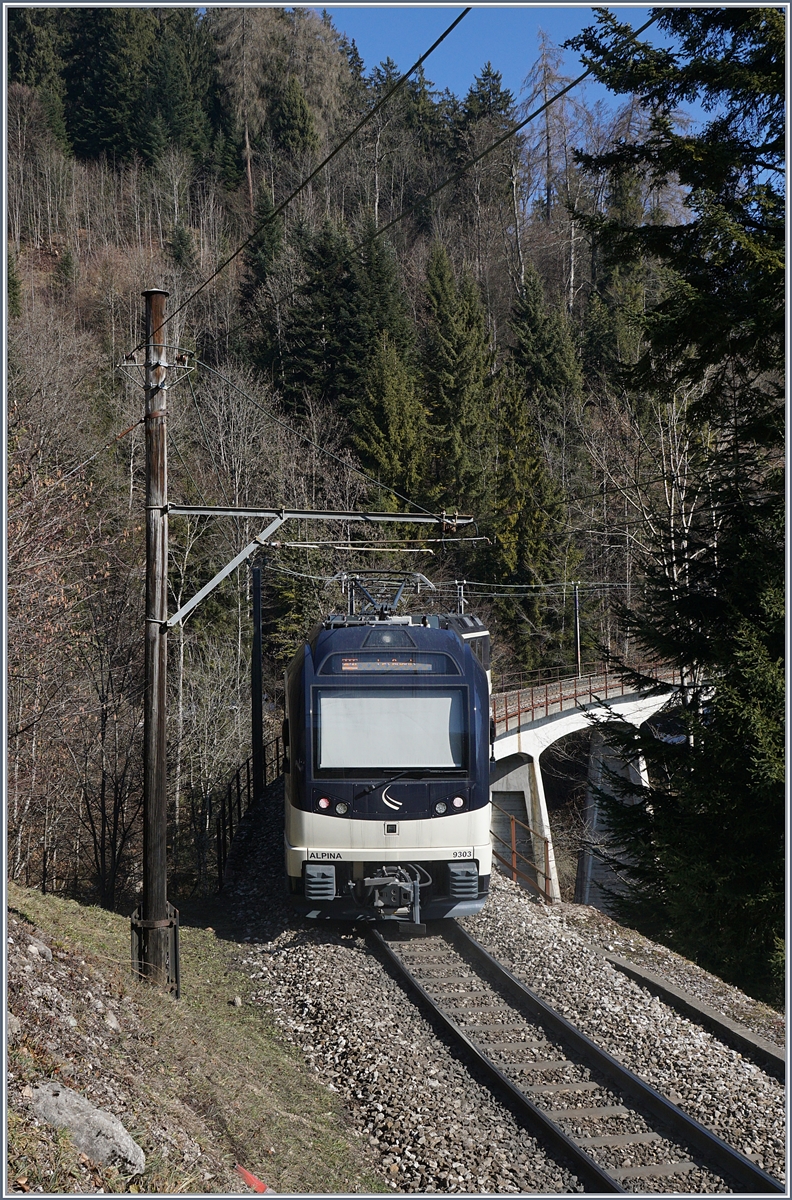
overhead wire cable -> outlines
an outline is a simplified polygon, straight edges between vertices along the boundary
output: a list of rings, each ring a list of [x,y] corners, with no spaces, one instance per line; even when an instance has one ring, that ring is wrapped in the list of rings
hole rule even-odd
[[[450,34],[471,10],[469,5],[455,19],[451,24],[430,47],[374,106],[323,160],[254,230],[182,303],[167,316],[159,327],[158,333],[189,304],[233,261],[256,239],[266,226],[272,223],[276,218],[349,143],[393,97],[404,85],[409,78]],[[146,343],[139,343],[131,353],[143,348]]]
[[[430,191],[421,197],[389,222],[359,244],[353,249],[358,250],[374,241],[444,189],[459,179],[481,160],[507,141],[552,105],[593,73],[594,68],[590,65],[583,73],[546,101],[525,118],[479,153],[469,160],[459,169]],[[658,16],[653,16],[637,30],[631,32],[626,41],[633,40],[658,19]]]
[[[220,372],[199,360],[198,365],[219,377],[236,390],[271,420],[292,435],[296,435],[321,453],[326,455],[344,468],[356,474],[426,515],[440,518],[414,501],[343,459],[302,432],[276,416],[257,401],[242,388]]]
[[[145,418],[143,416],[102,446],[85,460],[66,474],[53,481],[40,490],[37,495],[9,509],[9,514],[13,514],[30,505],[37,503],[41,496],[55,487],[62,485],[73,476],[82,470],[104,451],[112,447],[140,425],[144,423]]]

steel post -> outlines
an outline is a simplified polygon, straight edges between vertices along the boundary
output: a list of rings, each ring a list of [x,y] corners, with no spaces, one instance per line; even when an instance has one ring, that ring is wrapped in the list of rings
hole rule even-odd
[[[145,640],[144,775],[142,941],[141,973],[162,987],[167,983],[169,945],[166,844],[167,834],[166,711],[167,635],[167,566],[168,544],[166,422],[166,358],[163,329],[167,292],[157,289],[144,291],[146,335],[145,372],[146,490],[146,613]]]

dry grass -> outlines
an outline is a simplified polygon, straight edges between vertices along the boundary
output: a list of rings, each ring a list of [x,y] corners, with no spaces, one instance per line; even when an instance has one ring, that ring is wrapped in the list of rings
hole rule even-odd
[[[9,885],[9,906],[45,939],[56,954],[58,970],[69,969],[75,977],[75,1002],[90,984],[94,996],[101,987],[138,1015],[137,1031],[110,1038],[105,1027],[95,1037],[87,1024],[76,1031],[87,1043],[99,1071],[124,1101],[123,1123],[147,1154],[146,1174],[134,1181],[81,1159],[69,1137],[37,1125],[21,1092],[38,1079],[54,1076],[82,1091],[75,1046],[67,1044],[67,1033],[26,1005],[25,990],[10,990],[12,1011],[22,1020],[23,1038],[10,1052],[9,1067],[16,1080],[9,1101],[9,1184],[17,1192],[42,1188],[47,1192],[134,1191],[153,1193],[206,1192],[249,1193],[233,1168],[239,1162],[279,1193],[382,1192],[386,1184],[376,1176],[373,1162],[352,1131],[340,1102],[306,1068],[293,1048],[284,1045],[259,1008],[247,1002],[253,985],[234,965],[237,945],[220,939],[211,925],[181,929],[182,1000],[176,1001],[130,976],[129,919]],[[191,1159],[190,1147],[200,1148],[200,1156]]]

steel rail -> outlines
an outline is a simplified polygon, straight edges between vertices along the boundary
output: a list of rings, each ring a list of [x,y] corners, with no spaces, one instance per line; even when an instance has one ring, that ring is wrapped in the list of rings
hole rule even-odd
[[[454,922],[449,930],[452,942],[495,974],[525,1003],[534,1010],[546,1026],[570,1042],[627,1092],[635,1097],[649,1111],[689,1144],[696,1148],[712,1163],[746,1187],[747,1192],[784,1193],[783,1185],[664,1096],[559,1014],[491,955],[473,937]]]
[[[512,997],[517,1007],[552,1036],[571,1048],[585,1066],[592,1066],[618,1090],[656,1120],[666,1132],[698,1153],[707,1166],[750,1193],[784,1193],[783,1185],[683,1111],[564,1018],[492,956],[454,921],[436,923],[447,948],[452,949],[497,992]],[[622,1192],[626,1189],[588,1154],[584,1148],[563,1130],[550,1113],[536,1105],[486,1052],[470,1037],[471,1027],[463,1030],[441,1003],[433,998],[404,961],[377,930],[370,934],[412,989],[431,1010],[433,1015],[480,1065],[497,1086],[507,1093],[529,1120],[574,1161],[584,1185],[597,1191]]]
[[[627,1190],[612,1178],[542,1110],[533,1103],[466,1034],[462,1029],[435,1001],[376,929],[370,929],[367,934],[428,1008],[433,1016],[473,1058],[497,1087],[503,1091],[529,1123],[539,1127],[553,1145],[568,1155],[582,1181],[594,1192],[623,1193]]]

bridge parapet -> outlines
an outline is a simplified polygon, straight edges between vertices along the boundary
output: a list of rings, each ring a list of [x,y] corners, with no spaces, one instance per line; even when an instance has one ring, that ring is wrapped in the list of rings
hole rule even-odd
[[[491,700],[496,737],[547,717],[584,706],[595,705],[601,701],[621,697],[644,694],[649,689],[637,689],[626,682],[623,675],[606,669],[595,674],[554,680],[513,691],[493,694]],[[640,664],[630,668],[660,684],[673,688],[680,684],[679,672],[676,668],[654,664]]]

